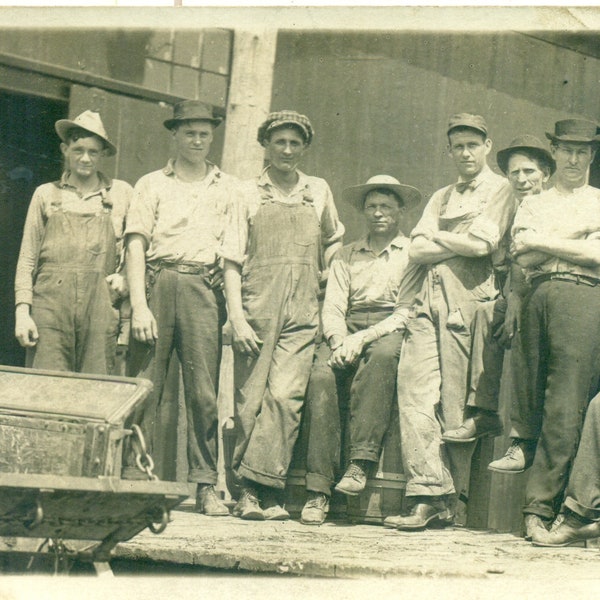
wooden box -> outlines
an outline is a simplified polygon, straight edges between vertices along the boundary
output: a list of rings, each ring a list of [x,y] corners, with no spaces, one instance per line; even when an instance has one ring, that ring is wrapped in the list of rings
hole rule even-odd
[[[48,474],[79,477],[120,476],[123,439],[130,433],[127,429],[133,410],[146,398],[152,387],[150,381],[130,378],[88,375],[0,366],[0,472]]]

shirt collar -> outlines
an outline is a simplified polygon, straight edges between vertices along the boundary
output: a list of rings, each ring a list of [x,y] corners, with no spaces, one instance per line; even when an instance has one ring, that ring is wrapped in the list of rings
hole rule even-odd
[[[409,241],[407,237],[401,232],[396,236],[390,242],[379,254],[383,253],[393,246],[399,249],[404,248]],[[355,247],[357,251],[367,251],[376,253],[371,247],[369,243],[368,235],[359,239],[356,243]]]
[[[465,180],[462,176],[458,178],[458,183],[468,182],[466,181],[472,182],[472,189],[475,189],[485,180],[493,173],[487,163],[476,177],[470,180]]]
[[[100,186],[98,190],[86,195],[94,195],[102,190],[110,190],[113,184],[113,180],[99,171],[97,173],[99,180]],[[62,173],[62,174],[60,179],[58,183],[58,187],[63,188],[71,188],[76,189],[74,185],[73,187],[68,181],[71,172],[67,170]]]
[[[208,168],[207,173],[205,179],[207,183],[213,180],[215,177],[220,176],[220,170],[217,165],[210,161],[206,160],[207,168]],[[165,166],[162,171],[166,176],[175,177],[175,159],[170,158]]]
[[[265,188],[276,187],[272,181],[270,177],[268,172],[269,166],[266,166],[262,171],[258,178],[258,186]],[[307,188],[308,184],[308,176],[301,171],[297,169],[296,171],[298,175],[298,181],[296,185],[290,193],[290,195],[301,189]]]

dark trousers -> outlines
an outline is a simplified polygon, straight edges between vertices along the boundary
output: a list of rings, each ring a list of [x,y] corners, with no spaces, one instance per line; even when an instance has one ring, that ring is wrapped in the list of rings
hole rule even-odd
[[[340,460],[342,419],[349,412],[350,460],[362,459],[377,462],[379,458],[383,438],[389,425],[396,392],[396,374],[404,333],[393,332],[375,341],[364,350],[356,365],[343,370],[332,369],[326,364],[331,352],[325,343],[321,344],[315,354],[307,392],[303,426],[308,428],[306,488],[310,491],[320,492],[330,495]],[[349,317],[347,323],[350,334],[361,330],[381,320],[381,315],[364,313]]]
[[[597,395],[590,403],[584,423],[580,444],[574,462],[566,493],[565,506],[582,516],[596,521],[600,520],[600,395]]]
[[[181,363],[187,422],[188,482],[215,484],[217,480],[217,446],[218,438],[217,391],[221,350],[221,331],[226,315],[223,294],[211,289],[203,274],[186,274],[163,269],[158,274],[150,291],[149,306],[155,317],[158,327],[158,338],[154,346],[132,341],[128,375],[148,378],[154,383],[153,391],[136,416],[146,440],[150,453],[156,441],[168,434],[159,418],[161,403],[171,354],[175,350]],[[139,477],[129,455],[123,477]],[[159,475],[163,465],[157,464]]]
[[[599,390],[600,374],[600,286],[593,287],[583,284],[553,280],[535,285],[524,311],[522,329],[523,345],[528,371],[527,392],[520,407],[520,415],[530,427],[533,435],[539,430],[538,443],[526,490],[525,512],[552,519],[559,510],[579,442],[585,410],[590,400]]]

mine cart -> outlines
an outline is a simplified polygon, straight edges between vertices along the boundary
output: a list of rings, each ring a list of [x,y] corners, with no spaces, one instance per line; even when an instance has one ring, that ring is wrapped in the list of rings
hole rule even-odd
[[[110,572],[108,565],[111,551],[118,542],[128,540],[147,527],[156,533],[162,532],[168,524],[170,511],[188,496],[188,484],[158,481],[152,472],[152,458],[147,454],[142,433],[132,421],[134,412],[145,400],[152,387],[150,382],[140,379],[98,376],[5,367],[0,367],[0,537],[0,551],[14,554],[54,554],[56,571],[65,570],[77,559],[92,562],[98,572]],[[140,471],[140,480],[120,480],[124,440],[129,437]]]

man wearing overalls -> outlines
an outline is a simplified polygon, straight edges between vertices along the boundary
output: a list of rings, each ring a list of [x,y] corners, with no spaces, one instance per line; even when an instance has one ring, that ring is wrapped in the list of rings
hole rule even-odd
[[[162,169],[145,175],[137,182],[127,220],[127,271],[131,293],[133,339],[131,345],[129,375],[149,378],[154,384],[153,392],[138,417],[147,445],[151,449],[158,437],[165,438],[165,425],[157,417],[171,356],[175,350],[181,364],[187,420],[188,481],[197,484],[196,511],[211,516],[229,515],[228,510],[216,493],[218,428],[217,407],[217,390],[221,352],[222,329],[226,316],[222,285],[222,273],[217,256],[226,221],[227,205],[239,182],[206,159],[213,137],[213,130],[223,119],[214,116],[211,107],[197,101],[187,100],[175,105],[173,118],[165,120],[164,125],[171,132],[175,147],[175,157]],[[123,477],[140,477],[129,456]]]
[[[233,465],[240,480],[242,492],[233,514],[244,519],[287,519],[289,515],[282,505],[281,496],[298,431],[302,407],[312,361],[318,325],[318,295],[320,274],[340,245],[344,229],[340,223],[329,186],[323,179],[306,175],[297,169],[298,163],[313,137],[313,129],[307,117],[293,111],[272,112],[258,130],[258,140],[266,149],[270,164],[255,181],[247,182],[243,199],[232,205],[231,223],[226,232],[223,250],[228,311],[233,333],[235,394],[235,419],[237,434]]]
[[[16,305],[16,338],[27,350],[26,365],[33,368],[100,374],[111,374],[115,362],[119,314],[114,306],[122,295],[127,294],[124,278],[116,272],[119,263],[125,218],[132,192],[131,186],[123,181],[109,179],[97,169],[102,156],[114,155],[117,148],[109,141],[99,113],[87,110],[73,120],[63,119],[56,122],[55,129],[62,142],[60,147],[65,160],[65,170],[60,180],[40,186],[35,191],[28,211],[17,268],[15,285]]]
[[[411,259],[428,267],[423,286],[415,299],[414,315],[409,321],[399,364],[398,381],[398,398],[403,459],[407,480],[406,495],[412,508],[407,516],[388,517],[383,524],[403,530],[422,529],[432,522],[452,523],[456,494],[466,490],[470,454],[460,445],[446,449],[441,438],[444,430],[457,428],[463,421],[471,343],[470,329],[472,317],[479,303],[495,298],[498,293],[494,280],[489,246],[473,235],[464,236],[473,221],[506,183],[505,179],[493,173],[485,162],[493,144],[487,134],[487,125],[481,116],[464,113],[451,116],[448,128],[449,152],[459,174],[458,182],[441,189],[432,196],[412,234]],[[498,220],[500,238],[505,234],[500,224],[506,221],[500,213]]]

